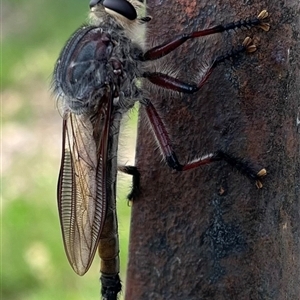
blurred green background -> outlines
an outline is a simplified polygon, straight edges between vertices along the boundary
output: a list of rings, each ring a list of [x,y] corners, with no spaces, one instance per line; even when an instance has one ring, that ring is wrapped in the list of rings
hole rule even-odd
[[[2,47],[1,62],[2,143],[1,156],[2,161],[1,176],[1,201],[2,205],[1,216],[1,299],[10,300],[31,300],[62,299],[66,300],[99,299],[99,257],[95,257],[93,265],[87,274],[82,277],[75,274],[69,265],[64,252],[56,204],[56,186],[60,163],[61,145],[61,118],[56,108],[56,101],[51,95],[49,89],[54,64],[63,45],[73,31],[86,20],[89,0],[2,0],[1,25],[2,29],[1,40]],[[122,177],[118,189],[118,206],[121,255],[121,277],[125,283],[130,211],[125,199],[130,185],[130,178]],[[136,111],[130,115],[121,145],[126,146],[121,152],[122,162],[132,163],[134,154]]]

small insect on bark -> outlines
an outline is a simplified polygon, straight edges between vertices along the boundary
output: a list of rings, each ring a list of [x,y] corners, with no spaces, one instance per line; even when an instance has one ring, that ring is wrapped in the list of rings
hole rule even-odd
[[[241,46],[224,55],[217,57],[207,68],[200,81],[194,84],[186,83],[167,74],[151,71],[151,62],[167,55],[188,40],[238,28],[257,26],[266,31],[270,28],[264,21],[268,14],[265,10],[256,17],[181,35],[168,42],[145,51],[143,40],[138,37],[138,32],[152,19],[148,16],[139,16],[139,11],[144,12],[144,7],[138,0],[91,0],[90,5],[90,18],[88,24],[81,27],[72,35],[61,52],[56,64],[53,77],[53,90],[58,100],[63,118],[63,150],[57,191],[59,215],[65,249],[70,264],[77,274],[82,275],[88,271],[98,247],[101,264],[102,299],[116,299],[121,287],[119,275],[119,247],[116,208],[116,178],[118,170],[133,175],[133,189],[128,198],[134,198],[139,188],[139,171],[134,167],[117,165],[118,136],[122,115],[132,108],[136,101],[144,106],[155,137],[168,165],[175,170],[183,171],[195,168],[215,161],[224,160],[248,177],[256,182],[257,188],[262,186],[260,178],[266,174],[265,168],[258,171],[245,161],[237,159],[222,151],[206,155],[186,164],[180,164],[171,145],[171,141],[164,124],[152,103],[148,93],[142,89],[137,80],[147,80],[161,88],[189,94],[197,92],[207,80],[212,72],[218,65],[242,52],[253,52],[257,49],[251,42],[251,38],[246,38]]]

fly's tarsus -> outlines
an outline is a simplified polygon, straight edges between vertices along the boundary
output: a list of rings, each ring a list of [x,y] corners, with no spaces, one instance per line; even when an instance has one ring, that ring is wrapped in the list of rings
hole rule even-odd
[[[246,37],[243,42],[240,46],[232,50],[226,54],[218,56],[214,61],[209,71],[210,71],[209,75],[215,67],[219,66],[218,65],[226,60],[228,60],[237,56],[241,53],[245,52],[248,53],[252,53],[256,51],[257,49],[256,45],[255,45],[250,37]],[[200,87],[204,84],[202,83],[201,83]]]
[[[256,186],[259,189],[263,187],[263,185],[260,179],[266,176],[267,174],[267,172],[265,168],[263,168],[257,173]]]
[[[255,52],[257,49],[256,45],[252,43],[252,39],[250,37],[246,37],[243,42],[243,46],[246,48],[246,52],[251,53]]]
[[[127,196],[128,201],[130,202],[132,201],[139,196],[140,192],[140,174],[136,166],[118,166],[118,170],[126,174],[131,175],[132,175],[132,185],[130,193]]]
[[[267,10],[263,10],[259,13],[258,18],[261,21],[267,18],[269,14],[268,14]],[[261,23],[257,26],[259,27],[265,31],[269,31],[270,27],[270,24],[265,22],[259,22]]]
[[[265,31],[269,31],[270,27],[269,23],[262,21],[268,17],[268,13],[267,10],[262,10],[256,18],[242,20],[235,22],[229,23],[223,26],[221,25],[220,27],[222,28],[223,27],[222,31],[226,31],[232,29],[245,27],[246,28],[250,28],[254,26],[256,26],[260,28]]]
[[[252,162],[247,161],[244,159],[237,157],[234,156],[221,150],[219,150],[212,156],[217,160],[223,160],[225,161],[232,166],[241,173],[248,177],[249,179],[254,180],[255,180],[256,185],[259,189],[263,187],[262,182],[260,181],[262,177],[266,176],[267,172],[266,169],[262,168],[257,168],[257,166],[254,166]]]

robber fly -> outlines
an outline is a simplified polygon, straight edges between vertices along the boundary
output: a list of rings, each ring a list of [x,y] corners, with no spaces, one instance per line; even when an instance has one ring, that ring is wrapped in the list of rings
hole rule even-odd
[[[267,11],[262,11],[258,17],[215,27],[179,36],[168,42],[145,51],[143,41],[137,38],[137,34],[151,18],[147,16],[139,16],[138,11],[144,11],[143,5],[137,0],[91,0],[90,5],[90,21],[75,32],[65,45],[56,63],[53,78],[53,89],[62,111],[63,121],[63,147],[57,194],[60,220],[65,249],[69,262],[76,273],[82,275],[86,273],[92,263],[97,247],[101,261],[102,299],[116,299],[121,287],[119,275],[119,252],[116,207],[116,178],[118,169],[132,175],[134,184],[129,198],[134,197],[138,189],[139,181],[139,173],[135,167],[118,167],[117,162],[118,138],[122,115],[132,108],[135,102],[140,102],[144,107],[158,144],[169,166],[179,171],[189,170],[214,161],[224,160],[255,181],[258,187],[261,187],[260,178],[266,174],[265,168],[258,172],[245,163],[238,160],[226,153],[219,151],[197,159],[184,165],[180,164],[174,152],[164,124],[152,103],[148,93],[142,89],[136,79],[147,80],[161,88],[189,94],[197,92],[204,84],[213,70],[222,62],[242,52],[252,52],[256,49],[250,38],[246,38],[243,45],[227,54],[218,57],[208,67],[200,81],[195,84],[188,84],[167,74],[150,71],[149,61],[159,59],[177,48],[187,40],[237,28],[258,26],[267,31],[270,26],[262,20],[267,16]]]

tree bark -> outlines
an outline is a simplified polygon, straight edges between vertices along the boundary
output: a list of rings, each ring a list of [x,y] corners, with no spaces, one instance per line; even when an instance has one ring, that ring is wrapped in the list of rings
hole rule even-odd
[[[125,300],[160,299],[299,299],[300,291],[300,75],[300,0],[278,1],[212,1],[188,1],[178,0],[166,1],[149,0],[147,13],[152,16],[148,38],[149,45],[158,44],[180,34],[255,16],[263,9],[268,9],[271,28],[267,33],[258,28],[238,30],[188,42],[156,64],[156,69],[160,71],[175,69],[176,77],[194,83],[202,64],[240,44],[247,35],[253,38],[259,49],[254,54],[243,55],[233,62],[227,62],[216,69],[202,89],[193,96],[179,95],[174,93],[152,92],[152,100],[169,131],[176,152],[181,163],[220,149],[254,162],[268,170],[261,189],[257,189],[252,182],[224,162],[217,162],[194,170],[183,172],[174,172],[164,163],[145,118],[144,108],[140,109],[136,163],[141,175],[141,196],[133,202],[129,258]]]

